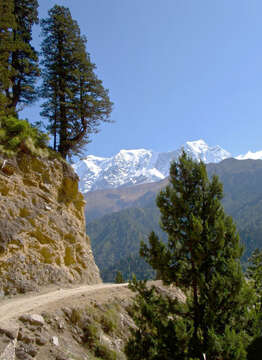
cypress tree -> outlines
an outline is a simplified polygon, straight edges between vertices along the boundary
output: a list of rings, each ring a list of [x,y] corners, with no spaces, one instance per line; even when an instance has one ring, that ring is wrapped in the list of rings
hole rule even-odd
[[[246,330],[249,317],[247,309],[252,297],[252,293],[245,281],[240,264],[240,257],[243,250],[240,244],[236,228],[231,218],[225,214],[221,202],[223,194],[222,185],[216,176],[209,181],[204,163],[196,163],[183,152],[179,160],[171,165],[170,172],[170,184],[157,196],[157,204],[161,213],[161,227],[168,235],[168,242],[166,246],[153,231],[149,237],[149,247],[142,242],[141,249],[141,254],[156,271],[165,284],[171,284],[183,290],[187,296],[187,302],[183,304],[172,304],[173,308],[169,307],[169,315],[172,320],[182,322],[176,333],[179,342],[186,338],[188,346],[178,355],[185,359],[195,358],[202,359],[205,353],[207,359],[240,360],[246,357],[245,347],[250,338]],[[136,342],[141,341],[142,331],[138,330],[131,340]],[[146,292],[135,286],[140,293],[140,297],[145,298]],[[142,357],[140,359],[158,359],[158,357]],[[149,297],[149,309],[152,302]],[[141,311],[137,317],[142,317]],[[183,327],[186,331],[181,333]]]
[[[86,51],[86,40],[84,36],[81,36],[79,27],[76,21],[72,19],[69,9],[62,6],[55,5],[49,12],[49,17],[41,22],[42,34],[44,39],[42,43],[43,67],[43,81],[41,93],[43,98],[47,100],[42,105],[43,110],[41,114],[49,120],[49,127],[54,138],[54,149],[59,151],[64,158],[73,154],[79,154],[83,148],[90,140],[90,134],[98,131],[98,127],[101,122],[110,122],[109,118],[112,108],[112,104],[109,99],[108,91],[104,89],[101,81],[99,80],[94,72],[95,66],[90,60],[90,56]]]
[[[37,0],[0,0],[0,78],[0,89],[2,109],[6,113],[15,113],[21,110],[24,104],[28,104],[34,101],[36,97],[36,93],[34,85],[37,78],[40,74],[38,66],[38,58],[37,53],[31,44],[32,36],[32,29],[33,25],[38,23],[38,4]]]

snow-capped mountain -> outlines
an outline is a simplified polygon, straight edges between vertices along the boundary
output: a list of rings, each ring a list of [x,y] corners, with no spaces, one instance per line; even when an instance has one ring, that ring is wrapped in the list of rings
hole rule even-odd
[[[224,159],[231,157],[230,153],[218,146],[212,147],[208,146],[202,139],[197,141],[187,142],[185,145],[176,150],[168,152],[158,153],[151,150],[142,149],[132,150],[122,150],[114,156],[109,158],[98,157],[90,155],[73,165],[74,168],[80,179],[80,190],[84,193],[91,191],[100,189],[115,188],[123,186],[153,182],[161,180],[168,176],[169,172],[170,162],[177,159],[183,148],[193,159],[205,161],[205,163],[214,162],[216,163]]]

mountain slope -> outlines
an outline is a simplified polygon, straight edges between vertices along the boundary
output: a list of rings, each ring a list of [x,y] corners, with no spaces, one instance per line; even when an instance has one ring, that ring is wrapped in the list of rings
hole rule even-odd
[[[212,147],[208,146],[202,139],[197,141],[187,142],[185,145],[174,151],[159,153],[149,150],[144,149],[130,150],[122,150],[117,154],[110,158],[103,158],[90,155],[77,163],[73,166],[80,179],[80,190],[84,193],[100,189],[107,189],[159,181],[168,176],[169,169],[171,161],[177,159],[183,148],[193,159],[202,160],[206,163],[212,162],[216,163],[231,156],[230,153],[218,146]]]
[[[158,225],[159,219],[159,212],[157,208],[153,206],[146,208],[134,208],[126,209],[120,212],[107,215],[91,223],[87,226],[87,230],[93,240],[92,244],[94,253],[96,253],[96,263],[100,268],[111,265],[121,258],[133,253],[137,253],[139,248],[139,244],[141,240],[146,240],[149,232],[153,230],[160,234],[160,230]],[[139,239],[136,241],[133,239]]]
[[[126,187],[122,187],[115,189],[107,189],[101,190],[91,191],[85,194],[85,199],[87,203],[85,210],[86,221],[90,222],[105,215],[122,210],[127,208],[144,207],[155,199],[156,195],[160,190],[160,189],[168,184],[168,177],[163,180],[158,182],[137,185]]]
[[[130,208],[112,214],[108,214],[101,218],[87,224],[87,232],[90,236],[95,258],[101,272],[102,278],[107,281],[113,281],[116,271],[121,270],[127,279],[134,271],[141,279],[141,272],[143,271],[150,275],[150,269],[138,256],[139,247],[141,239],[146,240],[149,233],[153,230],[165,238],[159,227],[159,212],[156,206],[153,193],[152,198],[143,204],[142,197],[140,199],[140,208]],[[246,160],[242,161],[234,159],[227,159],[218,164],[211,164],[207,165],[208,175],[217,174],[224,186],[224,195],[223,203],[226,213],[233,217],[237,225],[241,239],[246,248],[243,258],[243,262],[245,262],[255,247],[262,247],[262,161],[260,160]],[[122,189],[122,196],[124,196],[123,192],[128,189]],[[145,191],[146,185],[143,186]]]
[[[139,255],[140,242],[143,241],[147,242],[147,238],[151,231],[153,231],[166,240],[166,236],[159,227],[159,211],[153,200],[147,208],[130,208],[111,214],[106,215],[100,219],[87,224],[87,232],[92,240],[91,241],[96,263],[99,267],[102,279],[110,282],[114,281],[117,270],[121,271],[126,279],[130,279],[134,272],[138,279],[144,279],[146,274],[151,279],[154,273]]]

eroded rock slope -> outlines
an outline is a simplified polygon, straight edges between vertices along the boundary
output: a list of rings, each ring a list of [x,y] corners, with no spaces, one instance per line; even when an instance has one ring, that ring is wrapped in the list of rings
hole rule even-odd
[[[29,154],[21,153],[14,158],[9,159],[0,154],[0,292],[7,294],[21,293],[37,289],[37,287],[54,283],[60,284],[81,283],[93,284],[101,281],[98,269],[94,261],[89,239],[85,234],[84,202],[82,194],[78,190],[78,177],[67,163],[59,159],[43,159],[34,157]]]

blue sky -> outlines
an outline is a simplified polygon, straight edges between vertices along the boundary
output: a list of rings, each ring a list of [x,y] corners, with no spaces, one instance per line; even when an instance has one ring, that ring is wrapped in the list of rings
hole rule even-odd
[[[122,149],[146,148],[161,151],[173,150],[185,142],[202,138],[210,145],[220,145],[234,155],[262,149],[262,23],[261,19],[262,5],[261,0],[162,0],[65,0],[61,1],[39,0],[39,17],[46,17],[48,9],[56,3],[70,8],[72,16],[78,23],[82,32],[88,39],[87,50],[91,55],[92,61],[96,63],[98,76],[109,90],[111,99],[114,103],[112,118],[115,124],[102,124],[100,134],[94,135],[92,143],[87,146],[87,154],[102,156],[110,156]],[[31,120],[39,119],[39,103],[24,110],[20,117],[27,117]],[[34,45],[40,50],[39,28],[34,28]]]

